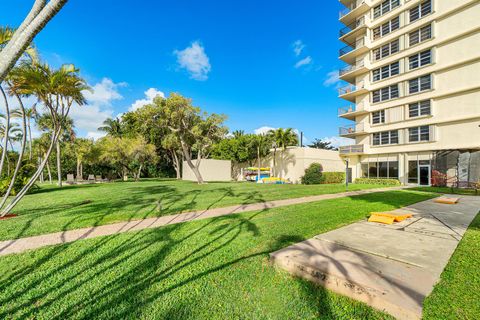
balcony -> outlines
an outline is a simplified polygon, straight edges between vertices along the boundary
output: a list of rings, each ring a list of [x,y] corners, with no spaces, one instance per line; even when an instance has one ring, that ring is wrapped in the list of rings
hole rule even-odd
[[[355,102],[355,98],[360,95],[368,93],[368,91],[365,87],[365,86],[364,82],[360,82],[356,85],[350,84],[343,87],[340,87],[338,90],[339,97],[352,102]]]
[[[354,22],[356,17],[367,12],[369,10],[369,6],[367,4],[365,0],[355,0],[350,3],[345,5],[347,6],[339,12],[339,18],[344,24],[348,25],[353,22]]]
[[[338,111],[338,116],[349,120],[355,120],[355,117],[359,115],[368,113],[365,109],[363,103],[361,103],[356,105],[354,104],[344,107],[339,108]]]
[[[360,54],[365,53],[369,50],[368,49],[366,45],[366,39],[367,38],[363,37],[354,42],[355,43],[350,43],[346,46],[339,50],[339,57],[344,61],[350,64],[354,64],[355,60],[355,57],[359,55]]]
[[[353,137],[357,135],[365,132],[363,123],[358,123],[349,126],[341,127],[339,129],[339,135],[342,137]]]
[[[362,145],[351,145],[347,146],[341,146],[339,149],[340,156],[341,155],[350,155],[363,154],[364,152],[364,146]]]
[[[340,30],[339,34],[340,40],[348,44],[353,42],[361,35],[366,33],[367,28],[364,17],[362,17],[362,18],[345,27]]]

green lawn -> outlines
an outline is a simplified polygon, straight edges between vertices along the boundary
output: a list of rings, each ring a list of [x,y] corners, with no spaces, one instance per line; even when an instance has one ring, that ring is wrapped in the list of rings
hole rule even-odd
[[[14,211],[18,217],[0,221],[0,240],[11,239],[90,226],[101,225],[121,221],[151,217],[199,209],[203,209],[289,198],[331,193],[337,193],[345,191],[345,185],[317,185],[313,186],[297,185],[262,185],[251,183],[211,183],[200,186],[196,183],[171,180],[146,180],[138,182],[122,182],[76,186],[67,186],[60,190],[56,186],[44,185],[41,189],[33,194],[26,196]],[[375,185],[350,185],[348,190],[356,190],[380,187]]]
[[[441,276],[441,279],[434,289],[432,295],[426,299],[425,303],[424,312],[425,317],[431,319],[479,319],[480,315],[480,213],[472,223]]]
[[[388,317],[362,304],[325,290],[311,283],[293,277],[269,265],[268,253],[363,218],[371,211],[386,211],[431,198],[434,194],[408,190],[371,194],[233,215],[167,226],[160,228],[91,239],[0,258],[0,318],[76,319],[261,319],[384,319]],[[136,188],[157,190],[165,184],[152,183],[119,185],[117,190],[130,190],[132,199],[145,197],[145,190],[135,193]],[[262,189],[262,197],[276,197],[272,187],[233,185],[226,184],[223,188],[237,188],[234,193],[255,193]],[[314,191],[295,186],[290,191],[297,196]],[[77,188],[78,192],[89,192],[90,197],[102,187]],[[60,193],[64,199],[68,190],[51,193],[57,201]],[[211,191],[217,195],[211,198],[221,204],[226,198],[217,199],[221,193]],[[185,189],[199,189],[192,185],[185,184]],[[117,199],[119,203],[127,204],[127,198]],[[118,197],[113,191],[107,197]],[[207,205],[203,200],[194,205]],[[261,195],[254,194],[255,200]],[[212,183],[208,188],[216,188]],[[461,290],[471,290],[466,286]]]
[[[444,194],[448,194],[469,195],[480,195],[480,192],[478,192],[473,189],[466,189],[454,188],[452,191],[452,188],[446,187],[416,187],[411,189],[415,190],[422,191],[439,193]]]

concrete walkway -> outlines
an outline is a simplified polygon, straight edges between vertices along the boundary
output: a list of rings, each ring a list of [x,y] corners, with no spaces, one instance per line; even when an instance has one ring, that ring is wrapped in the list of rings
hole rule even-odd
[[[129,221],[93,227],[65,231],[11,240],[0,241],[0,256],[9,254],[18,253],[28,250],[40,248],[46,246],[67,243],[83,239],[86,239],[132,231],[136,231],[149,228],[155,228],[167,225],[215,217],[252,211],[256,211],[285,206],[313,202],[324,200],[381,192],[405,189],[405,187],[390,187],[348,192],[333,194],[328,194],[289,199],[270,201],[260,203],[239,205],[177,214],[140,220]]]
[[[455,205],[438,204],[431,200],[393,211],[395,213],[410,212],[414,214],[413,218],[394,225],[384,225],[362,221],[318,236],[278,251],[271,254],[271,260],[280,267],[298,276],[311,280],[339,293],[364,302],[375,308],[386,312],[400,319],[420,319],[422,315],[422,305],[425,297],[429,295],[471,222],[480,210],[480,197],[462,196],[459,203]]]

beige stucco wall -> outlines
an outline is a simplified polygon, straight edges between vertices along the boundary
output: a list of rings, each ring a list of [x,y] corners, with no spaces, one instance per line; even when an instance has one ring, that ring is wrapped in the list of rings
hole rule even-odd
[[[369,50],[356,54],[352,54],[357,62],[363,62],[367,68],[355,77],[354,83],[364,82],[367,92],[357,94],[353,102],[368,112],[356,116],[353,120],[366,129],[352,136],[356,143],[364,146],[364,154],[349,156],[350,162],[355,168],[353,176],[361,176],[360,163],[382,158],[398,159],[401,182],[406,180],[405,176],[408,169],[408,158],[430,158],[433,151],[452,149],[480,149],[480,0],[432,0],[433,13],[410,24],[409,19],[409,9],[419,4],[422,0],[404,0],[399,7],[377,19],[373,19],[373,7],[364,13],[367,25],[366,32],[359,35],[357,40],[364,37]],[[408,94],[408,80],[431,73],[433,81],[432,90],[416,94]],[[394,84],[399,84],[400,97],[384,102],[372,103],[371,91]],[[384,146],[372,146],[372,133],[399,130],[399,144]],[[400,74],[381,81],[372,82],[372,70],[396,62],[400,62]],[[431,100],[432,115],[409,119],[408,114],[408,104],[423,100]],[[408,129],[429,124],[431,128],[431,142],[412,143],[408,141]],[[408,69],[408,57],[428,49],[432,49],[432,64],[413,70]],[[374,62],[372,50],[399,38],[400,52]],[[386,36],[373,40],[373,29],[397,16],[400,15],[400,28]],[[409,32],[432,23],[432,38],[414,46],[409,46]],[[371,112],[385,110],[386,123],[373,125]],[[377,5],[378,1],[366,1],[372,6]]]
[[[231,161],[227,160],[201,159],[201,161],[199,170],[202,176],[205,181],[232,181],[231,174],[232,166]],[[182,180],[197,181],[195,175],[186,162],[184,160],[183,165]]]
[[[339,155],[338,151],[334,151],[310,148],[288,147],[283,153],[280,149],[276,151],[276,164],[274,168],[273,154],[273,150],[269,156],[262,160],[262,167],[271,167],[274,175],[283,178],[288,179],[294,183],[300,183],[300,179],[304,175],[305,169],[313,163],[319,163],[322,165],[324,172],[345,172],[345,164]],[[249,166],[248,164],[240,164],[234,166],[233,172],[235,180],[241,180],[241,168],[245,168]]]

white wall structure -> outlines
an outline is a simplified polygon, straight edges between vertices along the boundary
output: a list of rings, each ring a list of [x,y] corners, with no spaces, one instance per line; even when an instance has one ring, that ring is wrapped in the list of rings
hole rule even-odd
[[[212,182],[216,181],[223,182],[232,181],[232,165],[231,161],[227,160],[201,159],[201,161],[199,170],[205,182]],[[196,176],[188,165],[186,161],[183,162],[182,179],[184,180],[193,181],[197,181]]]
[[[283,152],[281,148],[276,150],[275,164],[274,166],[273,155],[274,152],[272,148],[270,156],[262,159],[261,167],[271,167],[274,176],[288,179],[294,183],[300,183],[301,178],[304,174],[306,168],[307,168],[313,163],[321,163],[324,172],[345,172],[345,164],[337,151],[310,148],[306,147],[287,147]],[[246,164],[235,165],[234,172],[234,180],[242,180],[241,173],[241,169],[250,166]],[[257,166],[256,161],[253,166]]]

